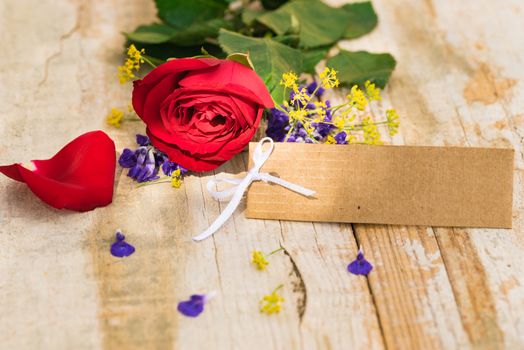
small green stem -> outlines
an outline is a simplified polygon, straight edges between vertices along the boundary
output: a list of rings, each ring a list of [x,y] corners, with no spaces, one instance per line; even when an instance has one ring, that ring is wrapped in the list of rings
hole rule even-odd
[[[266,257],[268,257],[280,251],[284,250],[284,248],[282,247],[279,248],[273,251],[266,255]]]
[[[166,183],[171,182],[171,178],[169,177],[162,177],[162,178],[155,180],[142,183],[138,184],[137,187],[137,188],[146,186],[161,183]],[[169,179],[167,182],[166,179]]]
[[[141,56],[141,60],[142,59],[147,63],[153,68],[154,68],[158,67],[153,63],[146,57],[145,56]]]

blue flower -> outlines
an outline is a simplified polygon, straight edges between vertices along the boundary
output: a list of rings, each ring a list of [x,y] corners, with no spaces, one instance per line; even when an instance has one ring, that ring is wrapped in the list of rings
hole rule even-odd
[[[204,309],[206,302],[210,300],[214,296],[214,292],[207,295],[203,294],[197,294],[191,295],[189,300],[185,301],[179,302],[177,308],[179,312],[188,317],[196,317],[202,313]]]
[[[347,134],[345,131],[343,131],[338,133],[334,136],[334,140],[335,138],[337,144],[348,144],[347,140],[346,142]]]
[[[357,256],[357,258],[347,266],[348,271],[353,274],[358,275],[368,275],[371,271],[373,268],[372,264],[367,261],[364,257],[364,255],[362,251],[362,249],[359,249]]]
[[[313,94],[313,93],[317,88],[318,84],[315,80],[308,85],[306,89],[309,95]],[[315,96],[320,97],[324,93],[325,89],[321,87],[316,91]]]
[[[127,175],[135,180],[140,183],[143,182],[155,180],[159,178],[159,176],[157,176],[158,170],[156,163],[153,149],[149,149],[145,146],[141,146],[136,150],[137,158],[137,162],[135,166],[131,168]]]
[[[138,145],[142,146],[146,146],[150,145],[150,140],[148,136],[139,134],[136,134],[136,141]]]
[[[163,171],[165,175],[170,176],[174,171],[179,170],[181,175],[184,175],[188,173],[188,170],[176,163],[170,161],[166,158],[162,164],[162,171]]]
[[[135,166],[137,161],[137,158],[135,152],[127,148],[125,148],[122,153],[118,161],[120,166],[124,168],[131,168]]]
[[[129,243],[125,242],[125,237],[120,230],[116,230],[116,242],[114,242],[111,246],[110,251],[112,255],[116,257],[120,257],[120,258],[129,256],[135,252],[135,248],[131,245]]]
[[[269,111],[271,112],[268,116],[268,127],[266,131],[266,135],[271,138],[276,142],[280,142],[284,141],[286,135],[289,128],[289,118],[281,109],[273,108]]]

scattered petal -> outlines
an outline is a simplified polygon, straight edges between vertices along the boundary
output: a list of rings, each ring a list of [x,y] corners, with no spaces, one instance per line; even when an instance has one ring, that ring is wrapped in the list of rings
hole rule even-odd
[[[46,160],[32,160],[35,170],[30,170],[20,164],[14,164],[0,167],[0,172],[17,181],[26,183],[30,190],[43,201],[53,207],[60,209],[66,209],[83,212],[108,205],[112,202],[116,160],[114,143],[103,131],[93,131],[82,135],[72,141],[51,158]]]
[[[202,294],[197,294],[191,295],[189,300],[180,302],[179,303],[177,308],[179,312],[188,317],[196,317],[202,313],[204,309],[205,304],[214,296],[214,293],[209,293],[208,295]]]
[[[116,237],[116,242],[112,243],[110,251],[113,256],[121,258],[129,256],[135,252],[135,247],[125,241],[125,237],[120,230],[117,230],[115,235]]]
[[[357,258],[347,266],[348,271],[353,274],[358,275],[368,275],[371,271],[373,268],[372,264],[367,261],[364,257],[364,255],[362,249],[359,249],[357,256]]]

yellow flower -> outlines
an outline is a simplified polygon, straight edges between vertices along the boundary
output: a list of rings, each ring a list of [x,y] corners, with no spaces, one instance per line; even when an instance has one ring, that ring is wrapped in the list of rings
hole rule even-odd
[[[122,120],[124,116],[124,112],[120,110],[117,108],[112,108],[106,118],[106,122],[110,125],[111,125],[117,128],[120,128]]]
[[[181,176],[181,172],[180,169],[176,169],[178,170],[173,171],[171,175],[171,183],[172,187],[176,188],[180,188],[182,184]]]
[[[400,123],[398,114],[395,109],[390,109],[386,111],[386,119],[389,132],[390,135],[393,136],[398,132],[398,127]]]
[[[283,73],[282,78],[281,82],[280,80],[280,85],[284,85],[287,88],[291,88],[296,89],[297,87],[296,82],[298,79],[298,77],[294,72],[290,71],[291,72]]]
[[[335,144],[337,143],[335,139],[332,135],[328,135],[326,140],[325,143],[328,144]]]
[[[363,136],[364,138],[363,142],[366,144],[377,145],[382,144],[382,141],[380,139],[380,134],[379,134],[377,126],[370,117],[367,117],[362,120],[362,127],[364,134]]]
[[[269,263],[262,252],[260,251],[254,250],[252,253],[252,263],[256,266],[258,270],[265,270],[266,267]]]
[[[322,81],[321,84],[324,88],[328,88],[338,87],[340,83],[338,79],[337,78],[337,71],[331,68],[326,67],[322,73],[321,72],[319,76]]]
[[[282,303],[286,300],[278,294],[278,290],[284,286],[280,285],[270,294],[264,296],[260,303],[260,312],[270,314],[278,313],[281,311]]]
[[[342,130],[344,130],[345,126],[345,120],[343,116],[337,115],[334,120],[333,123],[337,129]]]
[[[365,82],[365,86],[366,92],[371,102],[372,101],[378,101],[382,99],[380,92],[381,92],[380,88],[376,87],[376,85],[368,80],[368,81]]]
[[[301,104],[299,105],[305,106],[308,104],[311,99],[311,96],[307,93],[307,89],[305,88],[300,89],[300,91],[297,87],[295,90],[295,94],[293,96],[292,101],[293,103],[298,102]]]
[[[120,83],[123,84],[137,77],[136,76],[133,71],[137,71],[140,69],[140,65],[145,62],[141,55],[145,54],[145,49],[137,50],[134,44],[131,44],[127,51],[127,58],[123,65],[118,67],[118,75]]]
[[[363,111],[366,106],[367,106],[368,102],[368,101],[363,91],[356,85],[354,85],[351,89],[350,93],[347,97],[350,101],[351,105],[356,107],[358,110]]]
[[[289,112],[289,116],[290,122],[303,121],[304,121],[306,117],[308,112],[307,111],[303,109],[298,109],[300,110],[292,110]]]

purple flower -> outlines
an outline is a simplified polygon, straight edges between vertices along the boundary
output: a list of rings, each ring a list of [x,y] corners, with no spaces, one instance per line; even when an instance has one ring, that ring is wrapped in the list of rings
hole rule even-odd
[[[203,295],[197,294],[191,295],[189,300],[180,302],[179,303],[177,308],[179,312],[188,317],[197,317],[204,310],[204,306],[214,295],[210,293],[209,295],[201,294]]]
[[[188,170],[176,163],[170,161],[166,158],[162,165],[162,171],[163,171],[165,175],[170,176],[174,171],[179,170],[181,175],[184,175],[188,173]]]
[[[347,268],[350,273],[357,275],[368,275],[371,271],[373,268],[372,264],[367,261],[364,257],[364,255],[362,249],[359,249],[356,260],[355,260],[348,265]]]
[[[334,136],[334,140],[335,138],[337,144],[348,144],[347,140],[346,142],[347,134],[345,131],[343,131],[338,133]]]
[[[308,85],[306,89],[308,93],[309,94],[311,95],[317,88],[318,84],[315,80]],[[315,96],[320,97],[324,93],[325,89],[321,87],[316,91]]]
[[[157,176],[158,170],[156,163],[153,149],[149,149],[145,146],[141,146],[136,150],[137,158],[137,162],[135,166],[128,171],[128,176],[131,177],[140,183],[143,182],[155,180],[159,178],[159,176]]]
[[[110,250],[111,254],[116,257],[120,257],[120,258],[129,256],[135,252],[135,248],[131,245],[129,243],[125,242],[125,237],[120,230],[116,230],[116,242],[113,243]]]
[[[283,142],[287,133],[286,127],[289,127],[289,117],[282,111],[276,108],[273,108],[269,111],[271,112],[268,116],[268,127],[266,131],[266,135],[271,138],[277,142]]]
[[[139,134],[136,134],[136,141],[138,145],[142,146],[146,146],[150,145],[150,140],[148,136]]]
[[[124,168],[131,168],[135,166],[137,161],[137,158],[135,152],[127,148],[125,148],[122,153],[118,161],[120,166]]]

